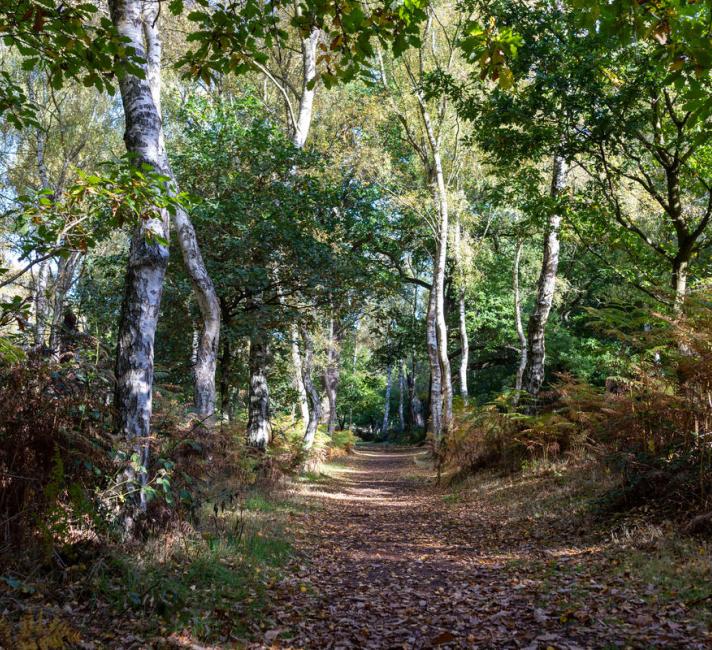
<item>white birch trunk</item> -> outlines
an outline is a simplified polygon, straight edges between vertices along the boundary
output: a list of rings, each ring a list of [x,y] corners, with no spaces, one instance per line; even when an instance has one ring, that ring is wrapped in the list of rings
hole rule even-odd
[[[537,395],[544,381],[545,371],[545,331],[552,305],[556,284],[560,245],[559,234],[562,216],[557,209],[550,215],[545,236],[542,266],[538,283],[536,303],[528,323],[528,356],[523,385],[530,394]],[[567,164],[563,157],[558,155],[554,158],[551,191],[551,195],[556,198],[566,186]]]
[[[209,276],[201,253],[193,225],[185,210],[178,208],[173,215],[173,219],[185,267],[191,281],[193,292],[201,314],[202,326],[197,348],[196,360],[193,368],[194,382],[194,404],[196,412],[205,424],[212,424],[216,398],[215,376],[216,372],[220,330],[220,305],[212,281]],[[156,109],[161,117],[161,71],[162,45],[158,28],[158,18],[159,2],[145,2],[144,9],[143,31],[146,42],[147,76]],[[178,189],[168,162],[161,127],[160,136],[162,163],[164,171],[173,179],[173,192]]]
[[[316,50],[321,31],[315,28],[308,37],[302,40],[302,65],[303,69],[302,90],[297,118],[294,127],[293,144],[300,149],[304,148],[312,121],[315,86],[309,87],[316,76]],[[292,325],[290,329],[291,349],[294,377],[294,384],[297,391],[302,420],[308,429],[309,423],[309,402],[304,382],[304,375],[300,349],[298,329],[296,325]]]
[[[404,405],[406,388],[404,364],[404,360],[399,360],[399,401],[398,405],[399,427],[399,432],[402,433],[405,431],[405,420]]]
[[[49,261],[44,261],[38,265],[36,279],[35,278],[34,297],[35,318],[34,329],[34,344],[38,349],[45,343],[48,308],[49,303],[47,297],[49,266]]]
[[[442,436],[442,412],[443,408],[442,373],[439,355],[436,317],[436,291],[433,283],[433,289],[431,289],[426,318],[426,334],[428,355],[431,375],[430,386],[430,428],[436,447],[439,447]]]
[[[327,400],[328,398],[328,411],[327,428],[329,435],[333,435],[337,424],[337,394],[339,381],[340,349],[340,335],[333,316],[330,318],[327,354],[327,363],[324,378]]]
[[[461,224],[458,217],[455,224],[455,236],[454,247],[455,265],[458,270],[459,279],[458,294],[458,303],[459,325],[461,345],[461,352],[459,372],[460,386],[460,394],[466,405],[469,396],[467,375],[469,360],[469,340],[467,331],[465,293],[464,280],[465,275],[462,268],[461,234],[462,230]]]
[[[438,225],[436,235],[436,252],[434,262],[431,302],[433,305],[437,352],[440,367],[439,380],[442,403],[440,425],[434,433],[437,442],[448,432],[452,418],[452,379],[447,347],[448,338],[445,314],[445,276],[447,260],[447,251],[449,228],[449,219],[447,191],[442,164],[440,143],[436,135],[426,103],[421,91],[415,90],[432,157],[434,182],[433,195],[438,214]]]
[[[127,472],[129,482],[135,481],[137,473],[140,484],[139,506],[145,508],[145,486],[147,474],[152,399],[154,340],[168,258],[168,248],[161,242],[169,239],[169,219],[165,210],[160,215],[141,222],[137,227],[131,240],[117,347],[115,404],[117,433],[133,442],[139,467],[138,473],[131,466]],[[146,79],[128,73],[119,79],[125,119],[125,140],[127,151],[135,156],[137,164],[147,164],[165,174],[160,108],[154,101],[146,69]],[[138,57],[146,59],[146,50],[144,45],[143,16],[144,3],[139,0],[110,0],[112,20],[118,32],[135,51]]]
[[[313,444],[317,429],[321,416],[321,400],[312,380],[313,362],[314,351],[312,339],[306,327],[302,327],[301,334],[304,346],[305,352],[303,367],[303,379],[306,391],[311,403],[311,408],[308,419],[304,439],[304,447],[309,450]]]
[[[524,331],[521,314],[521,301],[519,277],[520,261],[523,248],[523,241],[518,239],[516,247],[513,270],[513,277],[514,311],[516,332],[519,340],[519,360],[515,382],[515,389],[517,392],[514,397],[514,404],[518,403],[519,399],[519,393],[522,389],[523,378],[525,369],[527,364],[527,338]]]
[[[386,434],[388,430],[390,418],[390,407],[392,376],[392,367],[389,363],[386,370],[386,388],[385,392],[384,415],[382,429],[383,434]]]

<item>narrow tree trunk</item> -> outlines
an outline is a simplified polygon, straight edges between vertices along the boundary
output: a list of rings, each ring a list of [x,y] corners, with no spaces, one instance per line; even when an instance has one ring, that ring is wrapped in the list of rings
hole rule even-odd
[[[521,301],[519,281],[519,272],[521,256],[523,248],[523,241],[518,239],[515,254],[513,272],[513,283],[515,324],[520,346],[519,353],[519,362],[516,375],[515,386],[516,393],[514,397],[514,404],[518,403],[519,399],[519,393],[522,389],[522,385],[524,373],[527,363],[527,338],[523,329],[521,313]]]
[[[433,431],[437,443],[448,432],[452,418],[452,383],[450,365],[447,347],[448,340],[445,310],[445,280],[449,226],[448,199],[442,164],[439,140],[435,133],[425,101],[421,91],[417,89],[416,94],[432,157],[433,169],[433,195],[438,214],[438,229],[436,233],[436,252],[434,260],[433,278],[429,311],[432,305],[434,327],[437,334],[434,340],[440,367],[439,378],[433,377],[433,384],[439,387],[438,393],[431,393],[431,398],[439,393],[443,404],[437,408],[433,402],[430,409],[434,416],[439,409],[438,425]],[[437,418],[433,417],[434,424]]]
[[[172,215],[185,267],[192,284],[193,292],[201,314],[202,325],[193,372],[194,378],[194,404],[196,412],[205,424],[212,424],[215,409],[216,393],[215,379],[220,330],[220,306],[212,281],[209,276],[201,253],[194,228],[186,211],[178,207]],[[161,69],[162,45],[158,28],[158,13],[160,4],[156,3],[144,3],[143,33],[146,42],[147,76],[156,110],[161,118]],[[160,133],[161,161],[163,169],[172,179],[173,191],[177,191],[177,184],[170,168],[166,153],[161,129]]]
[[[682,249],[673,260],[672,267],[672,288],[674,293],[673,310],[677,318],[682,314],[683,308],[687,291],[687,285],[690,253]]]
[[[442,382],[442,374],[439,356],[436,316],[436,290],[433,282],[433,289],[431,289],[426,318],[426,331],[428,355],[431,374],[430,380],[429,415],[430,429],[437,447],[439,446],[442,436],[442,409],[443,405]]]
[[[407,374],[406,378],[408,390],[409,404],[409,423],[411,431],[424,427],[424,410],[423,405],[417,394],[416,387],[416,365],[415,356],[413,353],[411,361],[411,371]]]
[[[461,347],[461,352],[459,372],[460,386],[460,394],[466,405],[469,396],[467,375],[469,358],[469,340],[467,331],[465,293],[465,275],[462,267],[463,263],[461,246],[462,226],[458,217],[455,224],[455,236],[454,247],[455,265],[458,272],[458,302],[459,324]]]
[[[523,385],[530,394],[537,395],[543,383],[545,374],[545,331],[553,301],[557,276],[560,244],[559,234],[562,217],[559,210],[554,210],[550,216],[545,234],[542,266],[538,283],[536,303],[528,323],[528,356]],[[554,159],[551,192],[553,197],[558,196],[566,186],[567,162],[558,154]]]
[[[35,322],[34,327],[34,345],[39,348],[44,345],[45,341],[48,312],[48,301],[47,296],[49,268],[49,261],[44,261],[38,265],[35,283],[34,292]]]
[[[311,408],[307,424],[304,440],[304,445],[307,450],[313,445],[314,439],[321,416],[321,400],[312,380],[314,350],[312,339],[306,327],[301,327],[301,334],[305,352],[303,367],[303,378],[306,391],[311,403]]]
[[[194,228],[186,212],[178,208],[173,217],[185,266],[193,287],[193,291],[200,310],[202,323],[201,331],[197,341],[196,358],[193,369],[194,381],[194,404],[196,412],[204,425],[209,426],[213,424],[216,400],[216,386],[215,381],[220,331],[220,306],[214,286],[207,272],[198,244]]]
[[[399,427],[399,433],[404,433],[406,424],[405,421],[404,405],[406,388],[405,383],[405,378],[404,361],[400,359],[399,364],[399,401],[398,405]]]
[[[384,414],[382,430],[384,434],[388,431],[390,416],[391,385],[392,373],[392,365],[389,363],[386,370],[386,384],[384,408]]]
[[[297,324],[290,325],[291,352],[294,375],[294,384],[298,394],[298,398],[301,416],[302,421],[306,427],[309,421],[309,409],[307,393],[303,378],[304,372],[298,339],[299,335]]]
[[[227,338],[223,337],[222,346],[222,352],[220,360],[220,384],[221,406],[223,417],[227,417],[228,421],[231,421],[230,395],[230,372],[232,364],[232,355],[230,342]]]
[[[314,81],[316,77],[316,50],[321,31],[314,27],[308,37],[302,39],[301,47],[302,51],[302,66],[303,70],[302,81],[302,90],[299,105],[299,109],[294,128],[293,142],[300,149],[304,147],[307,139],[311,124],[313,112],[313,102],[315,94],[315,88]]]
[[[250,374],[248,406],[247,440],[249,445],[258,449],[265,450],[270,442],[271,436],[270,409],[270,399],[267,375],[268,352],[266,343],[260,334],[251,336],[250,343],[249,368]]]
[[[307,38],[302,39],[302,65],[303,69],[302,82],[302,91],[299,104],[299,111],[294,125],[293,144],[301,150],[305,146],[312,120],[315,89],[313,82],[316,77],[316,49],[321,31],[314,28]],[[304,375],[301,354],[299,347],[299,334],[297,326],[293,324],[290,328],[291,350],[294,378],[294,384],[297,391],[301,416],[304,423],[308,428],[309,418],[309,402],[303,376]]]
[[[78,253],[73,253],[66,257],[61,257],[58,264],[57,273],[54,289],[53,312],[50,333],[50,348],[57,359],[61,357],[62,351],[59,344],[60,340],[61,326],[64,316],[66,296],[70,289],[74,280],[75,272],[80,258]]]
[[[327,427],[329,435],[333,435],[336,428],[337,420],[337,395],[339,380],[340,348],[340,328],[336,327],[333,315],[330,319],[327,355],[327,363],[324,378],[329,410],[328,414]]]
[[[140,506],[145,509],[145,486],[147,474],[152,399],[154,340],[168,258],[168,247],[161,243],[169,239],[169,221],[167,212],[163,210],[160,215],[142,221],[137,227],[131,239],[122,310],[117,345],[115,402],[117,432],[133,442],[139,460]],[[128,73],[119,79],[125,119],[125,140],[127,151],[135,157],[136,165],[146,164],[163,173],[168,171],[161,166],[164,161],[160,109],[155,104],[145,68],[145,79]],[[112,20],[118,32],[141,59],[146,59],[143,29],[143,3],[139,0],[110,0]],[[132,466],[127,471],[129,483],[135,481],[136,473]]]

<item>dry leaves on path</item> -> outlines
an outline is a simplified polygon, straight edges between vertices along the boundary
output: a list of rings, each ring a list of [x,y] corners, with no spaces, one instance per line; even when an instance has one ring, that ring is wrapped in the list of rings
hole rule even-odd
[[[655,607],[648,605],[637,588],[612,572],[601,572],[607,560],[603,548],[583,544],[572,531],[537,529],[525,531],[505,525],[501,511],[484,501],[446,505],[423,464],[414,461],[423,451],[415,448],[393,449],[359,448],[327,481],[305,487],[305,499],[320,506],[306,511],[291,527],[306,534],[294,536],[299,558],[285,579],[273,586],[271,605],[263,620],[254,624],[255,648],[512,648],[572,650],[579,648],[712,648],[712,638],[691,620],[683,602]]]

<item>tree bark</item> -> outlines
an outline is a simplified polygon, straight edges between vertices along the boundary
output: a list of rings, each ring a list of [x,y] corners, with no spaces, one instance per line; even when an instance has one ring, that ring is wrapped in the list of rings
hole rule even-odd
[[[545,377],[545,330],[552,306],[557,276],[560,244],[559,233],[562,218],[559,209],[554,209],[549,218],[545,235],[542,266],[538,283],[536,302],[528,324],[528,356],[524,379],[524,386],[531,395],[538,395]],[[566,188],[567,164],[562,156],[558,155],[554,157],[551,191],[552,197],[556,197]]]
[[[519,272],[521,256],[523,248],[523,240],[518,240],[516,246],[513,270],[514,313],[516,330],[520,345],[519,356],[519,360],[515,382],[515,389],[517,392],[514,397],[514,404],[518,403],[519,399],[519,393],[522,389],[523,378],[527,363],[527,338],[524,331],[521,314],[521,301],[519,279]]]
[[[300,150],[305,145],[311,125],[313,112],[313,103],[315,94],[316,62],[316,51],[321,32],[318,28],[313,28],[309,36],[303,39],[301,43],[303,72],[302,77],[302,89],[294,132],[293,142]]]
[[[194,382],[194,404],[196,412],[206,425],[213,424],[216,399],[216,389],[215,380],[220,330],[220,305],[212,281],[209,276],[201,253],[194,228],[186,211],[178,207],[172,215],[184,264],[192,285],[194,295],[201,314],[202,326],[197,348],[196,360],[193,368]],[[147,76],[156,109],[161,119],[161,74],[162,44],[158,27],[159,2],[144,2],[143,29],[146,44]],[[172,178],[173,190],[177,192],[177,184],[168,161],[161,127],[160,135],[161,159],[163,169]]]
[[[153,375],[154,340],[169,252],[167,246],[161,243],[169,239],[169,220],[168,213],[164,210],[138,224],[131,239],[117,345],[115,407],[117,433],[132,441],[138,458],[138,472],[132,464],[126,472],[130,483],[139,478],[139,506],[145,510],[146,498],[144,488],[147,480]],[[123,75],[119,80],[125,119],[125,142],[127,151],[135,157],[136,164],[146,164],[165,174],[160,109],[154,101],[146,66],[144,78],[130,74]],[[110,0],[111,18],[118,32],[141,59],[147,59],[147,54],[144,46],[143,15],[144,3],[139,0]]]
[[[406,377],[409,401],[409,409],[410,429],[413,430],[424,427],[423,406],[416,392],[416,365],[415,356],[413,353],[411,363],[411,370]]]
[[[38,265],[34,291],[35,322],[34,327],[34,343],[36,347],[40,348],[45,342],[48,313],[48,301],[47,296],[49,268],[49,261],[44,261]]]
[[[455,236],[454,247],[455,265],[458,271],[458,304],[459,326],[461,346],[461,352],[459,372],[460,386],[460,395],[466,405],[469,396],[467,375],[469,358],[469,340],[467,331],[466,314],[465,289],[465,275],[463,271],[462,264],[463,264],[461,246],[462,226],[458,217],[455,224]]]
[[[437,302],[435,285],[430,293],[426,318],[426,331],[428,355],[430,366],[431,376],[430,380],[429,417],[430,430],[433,436],[436,446],[439,446],[442,436],[442,414],[443,404],[442,381],[442,372],[440,362],[436,318]]]
[[[247,435],[248,445],[264,451],[270,442],[271,436],[270,409],[270,398],[267,380],[268,349],[266,343],[260,334],[256,334],[251,337],[250,342],[249,368],[250,372]]]
[[[294,384],[297,391],[301,417],[305,427],[309,424],[309,407],[307,393],[303,377],[304,371],[298,339],[299,335],[297,324],[290,325],[291,352],[294,375]]]
[[[317,429],[321,416],[321,400],[312,380],[313,362],[314,352],[312,339],[306,327],[301,327],[301,335],[305,351],[304,361],[302,369],[303,373],[303,379],[306,391],[311,403],[311,407],[304,437],[304,447],[309,450],[313,444]]]
[[[304,149],[312,121],[315,87],[312,83],[316,77],[316,50],[321,31],[314,28],[307,38],[302,39],[302,93],[300,98],[298,115],[294,125],[293,144],[300,149]],[[308,427],[309,419],[309,403],[303,377],[304,373],[299,345],[299,334],[297,325],[292,325],[290,329],[291,349],[294,377],[294,384],[297,391],[301,416],[306,428]]]
[[[327,363],[324,378],[329,410],[328,414],[327,427],[329,435],[333,435],[336,428],[337,421],[337,395],[339,380],[340,350],[341,328],[335,325],[335,320],[333,316],[330,318],[327,354]]]
[[[405,420],[404,405],[406,388],[405,383],[405,378],[404,361],[400,359],[399,364],[399,401],[398,405],[399,427],[399,432],[402,434],[405,430]]]
[[[62,351],[59,344],[60,343],[61,325],[64,317],[66,296],[70,289],[74,280],[74,275],[80,258],[78,253],[72,253],[67,257],[61,257],[58,264],[54,290],[53,307],[49,346],[53,353],[57,358],[61,357]]]
[[[386,369],[386,384],[384,408],[384,414],[382,432],[385,434],[388,430],[390,418],[390,408],[392,376],[392,365],[389,363]]]
[[[445,311],[445,278],[447,259],[447,250],[449,230],[449,220],[447,192],[441,158],[440,143],[435,133],[425,100],[420,90],[416,90],[416,96],[429,144],[433,166],[433,195],[438,214],[438,228],[436,234],[436,252],[434,260],[433,278],[429,311],[432,307],[436,336],[432,342],[435,343],[439,366],[439,378],[433,377],[433,385],[438,387],[437,392],[431,393],[431,413],[435,416],[440,411],[436,426],[436,417],[432,417],[434,426],[433,432],[437,445],[444,435],[448,432],[452,418],[452,380],[447,345],[448,338]],[[433,398],[439,395],[443,405],[436,408]]]

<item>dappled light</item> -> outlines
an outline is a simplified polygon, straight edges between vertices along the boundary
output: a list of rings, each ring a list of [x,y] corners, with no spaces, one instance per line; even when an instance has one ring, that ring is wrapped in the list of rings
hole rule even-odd
[[[0,0],[0,650],[447,649],[577,650],[712,649],[712,2],[696,0],[110,0]]]

